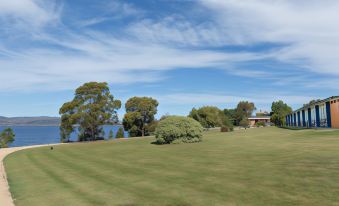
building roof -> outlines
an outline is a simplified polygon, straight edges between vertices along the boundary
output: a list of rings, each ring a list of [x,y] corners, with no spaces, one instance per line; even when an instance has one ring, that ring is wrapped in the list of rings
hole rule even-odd
[[[321,100],[316,101],[311,104],[307,104],[304,106],[292,112],[293,113],[298,112],[307,108],[309,108],[316,105],[327,102],[331,101],[331,100],[339,98],[339,96],[334,96]]]
[[[264,120],[272,118],[269,116],[260,116],[258,117],[250,117],[247,119],[252,120]]]

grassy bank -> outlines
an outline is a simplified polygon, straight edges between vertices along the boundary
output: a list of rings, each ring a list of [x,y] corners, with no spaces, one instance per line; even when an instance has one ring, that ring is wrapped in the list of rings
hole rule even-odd
[[[232,133],[206,132],[202,143],[173,145],[153,145],[154,138],[133,139],[129,140],[77,144],[56,146],[53,151],[48,148],[40,148],[22,151],[13,154],[6,158],[5,164],[9,179],[11,190],[17,206],[80,205],[215,205],[339,205],[339,131],[307,130],[296,131],[273,128],[240,130]]]

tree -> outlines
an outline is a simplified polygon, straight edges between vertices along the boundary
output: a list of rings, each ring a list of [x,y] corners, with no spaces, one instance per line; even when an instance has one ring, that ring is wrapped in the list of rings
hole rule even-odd
[[[235,113],[235,119],[236,125],[242,126],[240,124],[241,120],[243,124],[252,114],[255,109],[256,109],[254,103],[253,103],[246,101],[242,101],[238,103]]]
[[[15,141],[15,135],[12,129],[11,128],[7,128],[3,130],[0,135],[0,148],[7,148],[9,144]]]
[[[236,123],[236,109],[224,109],[224,113],[229,119],[231,123],[235,125]]]
[[[113,139],[114,135],[112,129],[111,129],[109,133],[109,137],[107,138],[112,139]]]
[[[292,108],[287,105],[287,104],[280,100],[276,102],[273,102],[271,108],[272,112],[271,121],[273,123],[277,126],[282,126],[286,124],[286,120],[285,119],[286,115],[290,114],[292,112]]]
[[[64,142],[69,140],[70,135],[75,129],[74,125],[77,125],[79,131],[79,135],[78,137],[79,141],[83,141],[103,139],[104,134],[103,125],[116,123],[118,119],[116,110],[121,107],[121,103],[119,100],[115,100],[109,89],[107,83],[89,82],[77,88],[75,92],[75,96],[72,101],[64,103],[59,112],[61,116],[61,124],[60,128],[61,134],[61,141]]]
[[[122,138],[124,138],[124,131],[122,127],[120,127],[117,132],[116,137],[117,139]]]
[[[145,136],[149,135],[149,131],[147,129],[148,124],[152,123],[154,121],[154,117],[157,112],[158,102],[158,101],[152,98],[148,97],[133,97],[128,100],[125,105],[126,111],[126,113],[123,120],[124,129],[128,131],[130,134],[130,136]]]
[[[243,119],[239,122],[239,126],[244,127],[248,127],[249,125],[249,120],[246,118]]]
[[[205,106],[198,109],[193,108],[189,115],[189,116],[197,121],[205,128],[211,128],[224,126],[228,126],[232,125],[227,116],[219,108],[212,106]]]

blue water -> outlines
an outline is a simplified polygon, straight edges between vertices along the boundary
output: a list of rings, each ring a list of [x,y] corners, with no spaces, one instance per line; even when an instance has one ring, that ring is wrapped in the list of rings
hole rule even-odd
[[[9,127],[13,129],[16,136],[15,135],[15,140],[12,144],[8,145],[11,147],[24,146],[34,145],[45,144],[59,143],[60,141],[59,127],[57,126],[0,126],[0,132],[4,129]],[[106,140],[108,138],[109,132],[112,128],[114,135],[115,136],[118,130],[121,126],[117,125],[113,125],[115,126],[104,126],[105,136]],[[71,136],[71,140],[73,141],[77,141],[77,134],[75,131]],[[129,133],[125,132],[125,137],[127,137]]]

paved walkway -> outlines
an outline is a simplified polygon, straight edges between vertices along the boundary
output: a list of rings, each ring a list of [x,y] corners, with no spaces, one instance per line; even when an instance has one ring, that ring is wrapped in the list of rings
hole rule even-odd
[[[49,146],[56,145],[58,144],[50,144],[48,145],[40,145],[28,146],[20,147],[6,148],[0,149],[0,206],[14,206],[13,200],[9,190],[8,181],[7,183],[7,178],[3,162],[4,158],[8,155],[14,152],[25,149],[40,147],[45,146]]]

